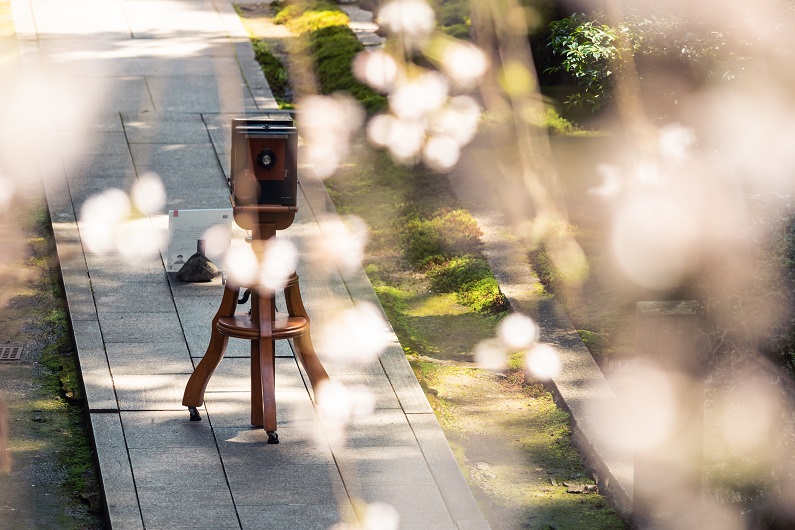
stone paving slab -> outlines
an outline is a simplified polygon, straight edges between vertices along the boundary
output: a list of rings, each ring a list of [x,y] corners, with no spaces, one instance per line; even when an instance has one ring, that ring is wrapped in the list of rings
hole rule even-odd
[[[318,416],[313,404],[306,391],[282,391],[277,389],[276,393],[277,409],[277,417],[279,424],[280,436],[290,438],[284,431],[285,427],[297,427],[301,433],[301,439],[306,438],[307,434],[315,435],[321,428]],[[205,406],[213,427],[217,429],[226,428],[234,428],[240,430],[246,430],[251,429],[250,419],[251,401],[250,391],[242,392],[208,392],[205,397]]]
[[[108,362],[113,368],[113,375],[127,375],[141,373],[142,369],[150,367],[152,362],[156,362],[158,373],[191,373],[194,367],[190,359],[185,342],[176,340],[169,342],[145,343],[106,343],[105,346]]]

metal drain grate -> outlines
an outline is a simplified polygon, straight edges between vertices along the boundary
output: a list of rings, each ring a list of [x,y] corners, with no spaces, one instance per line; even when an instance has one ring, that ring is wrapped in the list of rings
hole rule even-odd
[[[608,368],[611,370],[630,370],[635,368],[636,363],[634,358],[626,358],[624,359],[610,359],[608,362]]]
[[[18,360],[22,357],[23,348],[22,346],[0,346],[0,361],[13,361]]]

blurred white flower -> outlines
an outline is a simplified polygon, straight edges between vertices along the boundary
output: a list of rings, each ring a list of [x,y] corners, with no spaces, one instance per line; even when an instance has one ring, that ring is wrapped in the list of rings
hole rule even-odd
[[[362,126],[364,119],[364,112],[359,104],[349,96],[335,95],[331,96],[307,96],[297,103],[299,110],[297,119],[304,144],[304,158],[310,165],[310,173],[317,178],[324,179],[330,177],[349,154],[351,135]]]
[[[160,213],[166,204],[166,193],[165,188],[160,178],[154,173],[148,172],[139,176],[138,180],[133,185],[131,191],[132,202],[137,210],[146,215]]]
[[[331,379],[327,379],[319,383],[315,391],[315,400],[319,418],[322,426],[322,433],[329,444],[334,448],[343,446],[346,440],[347,428],[353,420],[371,415],[375,409],[376,399],[371,390],[366,385],[354,385],[349,387],[338,381]]]
[[[474,360],[480,367],[484,369],[497,371],[504,370],[508,367],[509,354],[505,347],[505,344],[500,340],[496,338],[491,338],[480,341],[476,346],[474,352]]]
[[[260,262],[259,285],[267,289],[274,290],[283,288],[287,283],[289,278],[295,270],[298,258],[298,252],[294,245],[288,241],[276,238],[272,238],[265,243]]]
[[[378,147],[386,147],[389,145],[393,126],[396,118],[388,114],[379,114],[370,119],[367,126],[367,135],[369,141]]]
[[[561,372],[562,364],[558,353],[550,344],[537,344],[529,351],[525,361],[526,369],[535,377],[542,380],[549,380],[554,378]]]
[[[0,174],[0,208],[5,210],[11,202],[16,192],[16,186],[12,179],[4,175]]]
[[[81,207],[79,219],[79,226],[83,243],[89,252],[101,255],[110,253],[117,249],[116,233],[118,226],[129,218],[131,211],[130,200],[125,192],[116,188],[110,188],[87,199]]]
[[[394,340],[393,336],[380,310],[370,302],[359,302],[355,306],[335,311],[332,316],[319,322],[317,336],[318,351],[324,356],[334,361],[366,363],[375,361]]]
[[[392,505],[381,502],[374,502],[367,505],[365,509],[360,515],[361,524],[363,530],[398,530],[400,521],[399,513]]]
[[[447,100],[449,85],[446,77],[437,71],[428,71],[420,75],[399,84],[389,95],[390,110],[399,118],[409,120],[415,120],[427,117],[432,112],[440,108]]]
[[[660,154],[663,160],[678,163],[685,160],[689,157],[691,148],[696,143],[696,136],[693,130],[678,123],[674,123],[662,127],[659,131],[658,142]]]
[[[458,89],[470,90],[476,87],[483,77],[488,67],[488,58],[481,48],[467,42],[456,40],[446,46],[443,52],[441,67],[444,72]]]
[[[447,136],[432,136],[426,142],[423,151],[423,160],[428,167],[441,172],[449,171],[458,162],[460,155],[460,148],[459,143]]]
[[[397,530],[400,526],[400,518],[399,513],[392,505],[381,502],[375,502],[367,504],[357,499],[353,499],[356,513],[358,518],[358,523],[339,523],[331,527],[330,530]]]
[[[378,13],[378,23],[388,31],[401,37],[408,46],[419,47],[423,45],[434,30],[436,25],[435,14],[432,8],[423,0],[391,0],[382,6]]]
[[[497,331],[498,338],[507,346],[515,350],[528,348],[538,339],[538,328],[535,322],[529,317],[520,313],[511,313],[500,322]]]
[[[148,218],[137,218],[120,223],[116,226],[113,235],[115,250],[120,254],[128,258],[157,255],[161,246],[167,238],[167,232],[154,230]]]
[[[328,273],[340,272],[344,276],[350,276],[361,268],[365,249],[368,239],[368,227],[364,220],[356,216],[351,215],[344,218],[336,216],[330,216],[318,219],[321,233],[310,242],[309,251],[309,261]]]
[[[607,198],[617,196],[623,189],[622,177],[618,167],[611,164],[599,164],[597,167],[597,172],[602,178],[602,183],[598,186],[588,189],[589,194],[598,195]]]
[[[259,264],[256,255],[252,249],[250,244],[246,243],[231,246],[224,259],[224,269],[228,271],[229,279],[232,283],[242,286],[247,286],[254,285],[257,280],[259,268]]]
[[[398,65],[394,58],[389,54],[380,49],[375,51],[364,51],[359,53],[354,60],[352,67],[355,76],[362,82],[368,85],[378,92],[387,92],[393,85],[398,73]]]
[[[394,119],[383,123],[388,126],[387,136],[385,145],[395,159],[404,164],[413,164],[419,161],[425,140],[426,131],[424,125],[420,121]]]
[[[211,260],[215,261],[223,258],[224,254],[229,250],[231,242],[231,230],[228,224],[218,224],[209,228],[202,234],[201,239],[205,241],[205,255]]]
[[[658,189],[655,193],[638,194],[629,198],[616,214],[613,223],[611,241],[613,255],[622,272],[635,283],[646,288],[661,290],[675,286],[691,269],[699,255],[698,249],[701,240],[699,224],[690,211],[668,194],[661,194]]]
[[[429,128],[433,133],[447,136],[455,140],[461,148],[474,138],[479,123],[481,110],[479,105],[471,96],[454,96],[445,105],[430,115]]]

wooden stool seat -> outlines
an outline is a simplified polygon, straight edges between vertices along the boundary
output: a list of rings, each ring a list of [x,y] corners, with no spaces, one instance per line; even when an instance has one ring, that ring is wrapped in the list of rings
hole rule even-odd
[[[258,340],[261,338],[259,324],[252,321],[250,314],[244,313],[240,313],[230,317],[220,317],[216,323],[216,327],[219,333],[231,337],[249,340]],[[300,336],[307,332],[309,324],[306,318],[299,316],[290,316],[284,313],[276,313],[273,323],[271,338],[275,340],[290,339]]]

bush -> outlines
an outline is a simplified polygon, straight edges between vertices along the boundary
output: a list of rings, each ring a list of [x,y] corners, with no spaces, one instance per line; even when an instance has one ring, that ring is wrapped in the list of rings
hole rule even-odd
[[[351,65],[355,56],[364,49],[354,33],[348,26],[349,20],[346,14],[333,4],[317,0],[304,7],[303,11],[292,5],[281,10],[275,19],[289,27],[297,33],[304,33],[308,35],[309,48],[308,52],[312,56],[320,92],[327,95],[339,92],[346,93],[360,102],[368,113],[375,113],[387,107],[387,98],[376,93],[355,79],[352,72]]]
[[[266,44],[259,40],[252,40],[255,57],[260,66],[272,92],[279,105],[279,108],[292,107],[292,91],[287,70],[279,59],[271,53]]]
[[[406,252],[407,257],[412,265],[422,268],[435,264],[439,264],[457,255],[474,254],[478,253],[483,245],[480,239],[482,234],[475,220],[465,209],[448,210],[429,219],[412,218],[407,221],[405,230]]]
[[[547,107],[544,116],[544,123],[548,131],[553,134],[562,134],[560,135],[570,134],[579,130],[579,129],[575,124],[559,115],[556,109],[552,107]]]
[[[579,91],[571,95],[566,101],[567,105],[579,107],[587,106],[593,111],[597,110],[610,99],[614,77],[612,69],[613,63],[620,58],[620,52],[616,45],[617,33],[613,28],[590,19],[584,14],[575,14],[570,17],[550,23],[551,34],[549,44],[554,54],[561,57],[560,65],[549,67],[546,73],[555,73],[562,70],[570,74],[579,87]]]
[[[531,252],[530,261],[533,265],[534,270],[540,282],[544,287],[545,291],[550,294],[555,293],[562,283],[562,278],[560,273],[551,261],[546,252],[542,250]]]
[[[298,3],[291,3],[281,8],[275,15],[273,20],[275,24],[285,25],[297,34],[312,32],[325,27],[338,26],[347,26],[350,21],[348,16],[334,3],[322,0],[314,0]]]
[[[439,292],[453,292],[461,286],[481,279],[492,274],[486,261],[480,258],[467,255],[453,258],[429,270],[428,275],[431,281],[432,290]]]
[[[457,292],[457,298],[460,303],[469,307],[479,312],[490,312],[495,313],[507,309],[507,301],[500,289],[496,279],[490,274],[489,276],[466,284]]]
[[[487,263],[484,259],[470,255],[455,257],[437,266],[430,268],[427,274],[431,281],[432,289],[438,292],[454,292],[459,303],[480,312],[496,312],[506,308],[507,302]]]

